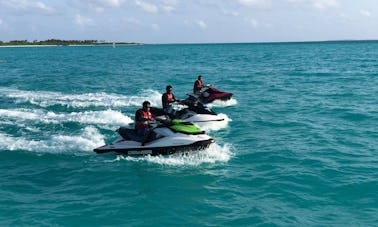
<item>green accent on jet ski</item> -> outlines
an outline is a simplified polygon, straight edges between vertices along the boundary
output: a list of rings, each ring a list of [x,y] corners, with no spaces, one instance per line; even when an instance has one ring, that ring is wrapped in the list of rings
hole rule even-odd
[[[173,119],[171,123],[174,125],[169,126],[170,129],[176,132],[179,132],[187,134],[200,134],[204,133],[201,129],[194,125],[188,122],[186,122],[182,120],[178,119]]]

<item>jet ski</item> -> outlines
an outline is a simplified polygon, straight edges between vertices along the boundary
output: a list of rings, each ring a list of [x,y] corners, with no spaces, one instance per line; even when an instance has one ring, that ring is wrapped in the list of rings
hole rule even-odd
[[[212,85],[207,85],[202,90],[200,95],[192,93],[186,94],[190,97],[188,98],[197,99],[201,102],[201,103],[206,104],[210,103],[216,100],[220,100],[225,101],[231,99],[233,93],[220,91],[216,88],[211,86]]]
[[[157,124],[152,130],[147,141],[142,147],[143,136],[138,136],[135,131],[136,130],[125,127],[121,127],[115,131],[121,136],[112,143],[94,149],[94,152],[99,153],[115,152],[120,154],[136,156],[147,155],[155,156],[158,155],[167,155],[179,152],[186,152],[207,149],[214,141],[214,139],[207,135],[197,127],[191,123],[180,120],[166,120]]]
[[[192,98],[192,99],[181,100],[181,104],[186,106],[186,107],[180,110],[179,110],[175,112],[177,113],[168,115],[170,119],[178,119],[186,121],[186,122],[199,123],[223,121],[225,120],[224,117],[217,115],[217,113],[207,107],[197,100]],[[154,116],[158,116],[163,119],[165,118],[163,116],[167,115],[161,108],[151,107],[151,112]]]

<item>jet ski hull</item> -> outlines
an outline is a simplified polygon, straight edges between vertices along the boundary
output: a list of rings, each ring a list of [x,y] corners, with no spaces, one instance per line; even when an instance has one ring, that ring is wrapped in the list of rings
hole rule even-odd
[[[207,98],[202,98],[202,101],[205,103],[210,103],[216,100],[220,100],[225,101],[230,100],[233,94],[231,93],[225,92],[221,92],[223,93],[219,93],[211,95]]]
[[[149,155],[153,156],[160,155],[170,155],[170,154],[187,152],[199,150],[203,150],[209,147],[214,141],[212,138],[207,140],[198,141],[191,144],[175,146],[160,147],[142,146],[136,146],[127,148],[121,147],[116,147],[117,141],[113,144],[107,145],[94,149],[95,153],[103,153],[114,152],[125,155],[136,156],[140,156]],[[123,142],[120,139],[119,142]],[[122,140],[126,142],[128,141]]]
[[[194,93],[187,94],[189,97],[189,101],[197,100],[201,102],[203,104],[207,104],[212,102],[216,100],[226,101],[230,99],[233,95],[233,93],[221,91],[214,87],[208,87],[201,95],[193,94]]]
[[[143,136],[137,134],[135,130],[125,127],[121,127],[115,131],[121,136],[112,143],[94,149],[94,152],[99,153],[115,152],[126,155],[132,155],[136,156],[141,155],[164,155],[173,154],[179,152],[186,152],[205,149],[215,142],[211,137],[206,134],[193,124],[184,122],[181,120],[166,120],[165,122],[152,129],[146,138]],[[144,145],[142,145],[142,141],[144,141]]]
[[[214,122],[225,121],[224,117],[222,117],[218,115],[213,111],[209,109],[201,104],[199,102],[197,106],[196,106],[190,101],[186,101],[186,105],[189,107],[178,111],[177,110],[177,114],[174,116],[170,116],[170,117],[179,119],[184,120],[188,122],[198,123],[203,122]],[[156,116],[163,119],[165,118],[164,116],[166,115],[163,110],[159,108],[153,107],[152,109],[151,107],[151,112]]]

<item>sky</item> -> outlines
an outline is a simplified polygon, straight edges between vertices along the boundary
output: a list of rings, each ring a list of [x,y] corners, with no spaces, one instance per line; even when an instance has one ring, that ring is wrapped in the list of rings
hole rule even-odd
[[[100,40],[110,42],[167,43],[228,43],[251,42],[285,42],[308,41],[378,39],[378,0],[0,0],[0,41],[21,40],[27,41],[52,39],[73,40]]]

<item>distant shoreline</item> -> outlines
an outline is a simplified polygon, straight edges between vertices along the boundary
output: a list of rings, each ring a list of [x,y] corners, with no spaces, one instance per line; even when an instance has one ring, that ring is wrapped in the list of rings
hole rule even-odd
[[[6,42],[0,41],[0,47],[26,47],[43,46],[41,47],[48,46],[102,46],[107,45],[105,46],[113,45],[111,46],[120,45],[143,45],[142,43],[128,42],[110,42],[94,40],[67,40],[53,39],[50,39],[46,40],[40,40],[42,41],[35,40],[31,42],[32,41],[24,40],[13,40]]]
[[[6,42],[0,42],[0,48],[3,47],[47,47],[70,46],[127,46],[150,45],[200,45],[204,44],[208,45],[227,44],[296,44],[327,43],[371,43],[378,42],[378,40],[324,40],[322,41],[288,41],[266,42],[227,42],[221,43],[223,42],[215,43],[217,42],[211,43],[137,43],[131,42],[133,43],[121,42],[117,43],[117,42],[112,43],[108,42],[97,42],[85,43],[85,41],[81,41],[77,41],[73,43],[66,43],[69,41],[62,41],[65,43],[47,44],[42,44],[29,42],[20,44],[16,43]],[[45,42],[44,40],[39,42]],[[79,44],[78,42],[83,42]]]
[[[113,46],[113,44],[81,44],[63,45],[52,44],[50,45],[44,45],[34,44],[30,45],[31,44],[27,45],[0,45],[0,48],[15,47],[56,47],[73,46],[83,46],[81,47],[88,46]],[[145,45],[143,44],[117,44],[116,42],[115,46],[132,46]]]
[[[277,41],[257,42],[224,42],[204,43],[151,43],[145,44],[148,45],[176,45],[180,44],[185,45],[206,44],[210,45],[225,44],[297,44],[304,43],[302,44],[321,43],[357,43],[374,42],[378,42],[378,40],[322,40],[318,41]]]

